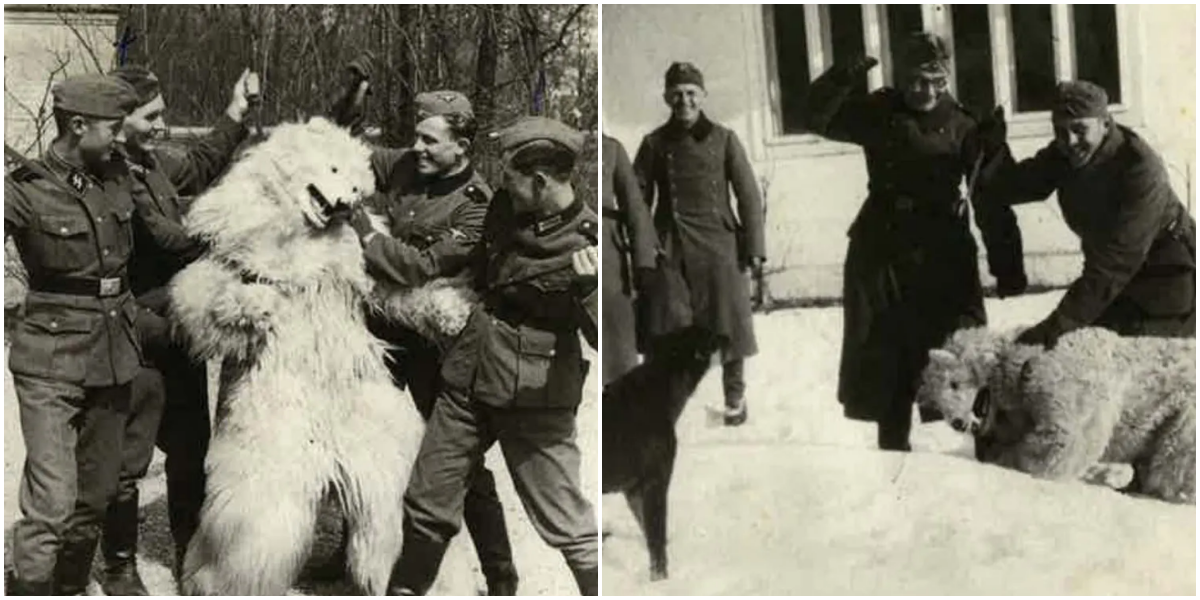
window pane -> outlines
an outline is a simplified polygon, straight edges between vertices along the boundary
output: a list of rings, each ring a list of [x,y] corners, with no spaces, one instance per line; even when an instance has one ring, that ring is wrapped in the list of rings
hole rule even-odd
[[[904,41],[913,33],[922,31],[922,18],[920,5],[886,5],[887,28],[890,47],[889,51],[893,68],[893,80],[890,85],[896,85],[894,66],[898,64]]]
[[[1121,103],[1121,92],[1119,63],[1117,50],[1116,5],[1109,5],[1072,5],[1073,10],[1077,78],[1090,81],[1103,87],[1109,94],[1110,103],[1117,104]]]
[[[834,62],[847,60],[865,53],[864,26],[862,14],[862,6],[854,4],[827,5],[830,22],[830,31]],[[855,84],[855,91],[864,94],[867,90],[867,81],[865,73],[860,81]]]
[[[954,56],[958,99],[966,108],[979,114],[984,114],[992,109],[995,103],[990,29],[989,24],[988,9],[986,5],[952,5],[951,10],[953,34]]]
[[[1049,111],[1052,107],[1056,84],[1051,11],[1051,5],[1010,5],[1016,75],[1016,112]]]
[[[776,53],[775,61],[778,75],[783,133],[799,133],[803,131],[801,123],[804,107],[803,105],[808,85],[813,76],[809,71],[809,59],[806,38],[806,25],[803,5],[775,5],[769,8],[773,10],[774,38]]]

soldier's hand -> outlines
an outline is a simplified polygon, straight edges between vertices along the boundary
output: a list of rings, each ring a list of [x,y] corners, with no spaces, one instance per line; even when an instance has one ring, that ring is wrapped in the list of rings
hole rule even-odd
[[[588,278],[593,278],[597,275],[598,269],[598,250],[596,246],[588,246],[573,253],[571,258],[573,270],[577,276]]]
[[[843,85],[852,85],[858,82],[862,76],[879,64],[878,58],[862,55],[857,55],[848,60],[843,61],[839,61],[831,68],[835,73],[836,82]]]
[[[365,208],[358,206],[351,211],[348,220],[349,225],[353,228],[361,240],[373,233],[377,231],[372,222],[370,216]]]
[[[1061,333],[1055,325],[1051,317],[1024,331],[1016,339],[1016,343],[1024,345],[1041,346],[1048,349],[1052,349]]]
[[[236,122],[242,122],[253,100],[257,102],[261,95],[261,90],[258,89],[258,76],[247,67],[242,73],[233,87],[231,100],[226,112],[229,117]]]
[[[348,64],[347,68],[355,82],[360,81],[369,80],[373,77],[374,65],[374,54],[368,50],[365,50]]]

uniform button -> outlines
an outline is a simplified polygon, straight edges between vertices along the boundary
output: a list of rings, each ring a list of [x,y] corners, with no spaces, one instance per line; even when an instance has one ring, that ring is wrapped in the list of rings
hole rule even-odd
[[[65,227],[61,227],[60,229],[60,233],[64,234],[68,233],[68,229]]]
[[[102,223],[104,220],[103,216],[100,216],[96,218],[96,220],[98,223]]]
[[[556,353],[555,349],[550,349],[549,352],[549,356],[552,357],[556,355]]]
[[[411,210],[410,209],[409,214],[410,217],[415,216],[415,210]]]
[[[110,249],[106,248],[104,248],[102,253],[103,253],[104,256],[109,256],[110,254]]]
[[[54,329],[58,327],[58,325],[57,321],[51,321],[50,326],[53,330]]]
[[[115,318],[117,314],[115,310],[111,310],[110,312],[109,310],[109,316]]]

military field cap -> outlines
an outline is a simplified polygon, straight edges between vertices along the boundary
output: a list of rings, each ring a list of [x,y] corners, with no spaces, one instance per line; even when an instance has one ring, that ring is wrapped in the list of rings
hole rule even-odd
[[[473,108],[468,98],[462,93],[451,90],[441,90],[420,93],[416,96],[417,116],[418,120],[423,120],[435,116],[446,116],[457,115],[465,117],[473,117]]]
[[[508,152],[516,149],[530,142],[541,140],[545,140],[557,143],[561,145],[577,155],[582,148],[584,140],[583,134],[559,121],[543,117],[524,117],[496,134],[503,152]]]
[[[693,64],[686,62],[674,62],[667,70],[665,76],[665,87],[669,88],[676,85],[685,84],[694,84],[704,89],[704,80],[702,72]]]
[[[1057,91],[1052,111],[1055,117],[1081,118],[1094,117],[1103,117],[1108,115],[1108,97],[1106,91],[1101,87],[1086,80],[1060,82],[1057,87]]]
[[[52,91],[54,109],[98,118],[113,119],[122,118],[138,106],[138,94],[132,86],[119,78],[97,74],[75,76],[65,79],[56,84]]]
[[[161,92],[159,80],[149,69],[141,66],[122,66],[108,74],[122,80],[131,85],[137,94],[139,106],[145,105],[155,99]]]
[[[948,45],[940,36],[929,32],[917,32],[912,34],[905,40],[902,56],[907,69],[934,76],[946,76],[949,72],[949,62],[951,55]]]

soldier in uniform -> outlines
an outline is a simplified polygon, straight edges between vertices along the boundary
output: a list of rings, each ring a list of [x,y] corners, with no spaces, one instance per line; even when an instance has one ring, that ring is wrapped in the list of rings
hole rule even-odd
[[[750,294],[744,272],[749,267],[760,280],[764,256],[764,213],[760,192],[745,152],[734,132],[709,120],[701,110],[706,96],[702,73],[690,63],[673,63],[665,74],[664,100],[673,112],[669,121],[644,138],[633,162],[647,205],[655,204],[654,223],[664,251],[660,285],[648,300],[659,308],[648,309],[645,325],[650,361],[655,353],[678,350],[663,348],[659,341],[676,338],[683,331],[705,331],[722,354],[726,425],[740,425],[747,419],[744,376],[744,359],[758,352],[753,329]],[[730,205],[729,190],[732,185],[738,204],[736,217]]]
[[[575,418],[588,368],[579,341],[580,331],[594,347],[597,333],[596,217],[572,188],[569,180],[582,143],[582,135],[557,121],[530,116],[500,133],[505,165],[504,190],[491,201],[481,240],[470,255],[471,270],[484,299],[446,354],[442,370],[443,380],[405,496],[404,545],[388,584],[390,595],[423,595],[434,582],[448,543],[459,529],[468,482],[491,445],[498,441],[519,496],[541,538],[563,553],[583,595],[597,594],[597,526],[592,504],[579,491],[580,452],[575,442]]]
[[[416,143],[409,149],[378,149],[371,155],[379,193],[365,201],[367,209],[356,212],[350,221],[362,240],[368,274],[394,285],[417,288],[433,279],[460,275],[467,264],[467,257],[479,241],[492,191],[472,166],[469,153],[477,127],[470,102],[463,94],[453,91],[422,92],[415,99],[417,107]],[[489,595],[515,595],[518,581],[504,516],[492,473],[480,463],[472,477],[466,500],[466,522],[487,582]],[[370,326],[375,335],[391,344],[389,367],[397,384],[408,389],[420,413],[428,420],[441,389],[442,351],[435,342],[406,327],[372,318]],[[345,98],[364,99],[370,73],[369,58],[359,58],[350,68],[354,76]],[[353,122],[356,109],[353,101],[343,101],[335,111],[337,122]],[[390,225],[387,233],[377,232],[366,212],[374,212]]]
[[[136,93],[123,81],[99,74],[65,78],[53,88],[53,107],[57,136],[39,161],[29,162],[5,178],[5,234],[14,238],[30,281],[25,317],[14,332],[9,358],[27,453],[18,497],[22,516],[12,530],[13,573],[5,592],[16,595],[76,595],[86,588],[108,499],[117,491],[124,427],[131,406],[131,382],[140,367],[140,350],[135,332],[136,304],[130,292],[126,269],[134,243],[131,222],[134,210],[125,163],[114,153],[123,118],[137,103]]]
[[[854,94],[853,88],[878,61],[869,57],[835,65],[812,83],[806,114],[808,130],[831,139],[863,146],[869,175],[869,195],[849,231],[849,244],[844,270],[844,333],[837,395],[849,419],[877,422],[880,449],[908,451],[916,384],[931,350],[958,328],[986,324],[986,319],[975,244],[960,188],[965,176],[970,187],[980,156],[976,120],[947,92],[949,52],[943,40],[932,34],[919,33],[906,40],[896,73],[900,76],[900,89],[886,87],[868,94]],[[990,268],[1002,297],[1022,292],[1026,286],[1019,232],[1011,207],[991,209],[976,203],[975,219],[982,232]],[[936,419],[939,415],[922,413],[924,420]]]
[[[608,136],[602,136],[603,200],[602,213],[603,221],[602,236],[603,258],[601,286],[603,314],[602,319],[603,336],[602,379],[604,386],[616,379],[638,364],[638,350],[636,339],[634,293],[640,291],[657,263],[657,240],[647,205],[642,201],[639,187],[625,150],[617,140]]]
[[[181,223],[187,208],[181,196],[196,196],[221,174],[248,132],[242,121],[249,106],[244,83],[250,71],[245,71],[234,87],[231,103],[211,134],[181,155],[153,147],[152,140],[166,130],[163,114],[166,108],[157,77],[143,67],[128,66],[109,73],[129,83],[137,91],[139,106],[124,120],[124,153],[129,167],[135,205],[134,236],[136,249],[129,266],[131,286],[139,304],[138,327],[147,364],[133,381],[134,405],[126,431],[120,491],[109,505],[102,542],[106,567],[102,587],[107,595],[147,595],[136,566],[138,531],[138,483],[149,467],[156,441],[165,453],[168,514],[176,555],[176,570],[198,523],[206,483],[204,465],[210,434],[206,364],[191,359],[186,348],[168,334],[167,313],[169,279],[203,252],[202,244],[188,236]]]
[[[1088,81],[1061,82],[1052,112],[1055,140],[1027,160],[1015,162],[1004,141],[1006,128],[1001,114],[984,129],[993,174],[982,189],[984,202],[1006,205],[1043,200],[1055,192],[1065,221],[1081,241],[1084,262],[1083,273],[1072,283],[1057,308],[1046,318],[1020,335],[1017,342],[1050,346],[1064,333],[1085,326],[1105,327],[1125,336],[1195,337],[1196,274],[1195,255],[1195,222],[1170,186],[1167,172],[1158,154],[1134,131],[1114,122],[1108,111],[1108,96],[1104,89]]]

